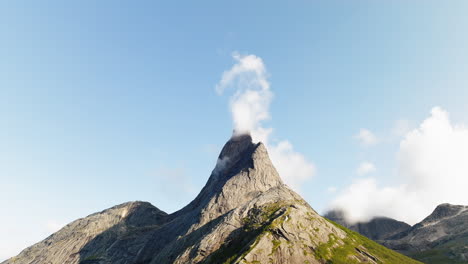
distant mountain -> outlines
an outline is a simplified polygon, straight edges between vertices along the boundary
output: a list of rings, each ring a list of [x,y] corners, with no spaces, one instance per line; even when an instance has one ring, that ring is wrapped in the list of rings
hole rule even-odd
[[[360,235],[321,217],[297,194],[284,184],[270,160],[265,146],[261,143],[254,144],[249,134],[231,138],[222,149],[217,165],[200,194],[189,204],[175,213],[167,214],[147,203],[137,202],[122,204],[78,220],[74,221],[44,240],[22,251],[19,255],[4,262],[4,264],[30,264],[35,263],[60,264],[69,263],[92,264],[154,264],[177,263],[241,263],[245,264],[264,263],[282,264],[327,263],[420,263],[386,248]]]
[[[351,224],[346,220],[342,211],[335,210],[327,213],[323,216],[341,225],[359,233],[373,240],[383,240],[402,232],[407,230],[412,227],[404,222],[398,221],[394,219],[385,217],[378,217],[374,218],[369,221],[365,222],[359,222]]]
[[[406,255],[426,263],[442,264],[459,263],[468,263],[468,206],[446,204],[438,205],[433,212],[421,222],[411,227],[407,224],[390,218],[377,217],[367,222],[362,222],[351,224],[346,220],[342,211],[331,211],[324,215],[325,217],[378,242],[387,247]]]
[[[441,204],[427,217],[422,221],[411,228],[388,239],[382,242],[382,244],[427,263],[468,263],[468,206],[445,204]]]

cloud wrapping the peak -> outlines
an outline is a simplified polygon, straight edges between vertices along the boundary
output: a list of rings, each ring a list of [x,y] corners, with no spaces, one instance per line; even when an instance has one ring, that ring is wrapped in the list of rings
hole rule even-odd
[[[220,95],[228,88],[233,88],[235,92],[230,101],[230,108],[236,133],[241,134],[249,132],[256,135],[263,135],[263,140],[265,131],[262,132],[261,122],[270,119],[269,107],[273,97],[267,77],[267,71],[262,59],[254,55],[250,55],[242,56],[234,52],[233,57],[237,63],[229,70],[224,72],[220,81],[216,86],[216,90]]]
[[[235,134],[241,134],[250,133],[255,142],[263,142],[266,146],[269,152],[270,157],[274,165],[285,182],[296,190],[299,189],[300,184],[313,176],[315,172],[315,166],[301,154],[295,151],[293,145],[287,140],[272,142],[272,137],[273,129],[269,127],[265,127],[263,123],[271,118],[270,111],[270,106],[273,96],[268,79],[269,74],[262,59],[255,55],[241,55],[236,52],[232,54],[236,63],[228,70],[223,73],[220,81],[215,88],[216,92],[220,95],[231,88],[234,91],[230,99],[230,109],[232,117]]]
[[[232,56],[238,62],[229,70],[224,72],[220,81],[216,86],[216,91],[220,94],[229,86],[235,84],[236,81],[242,85],[242,88],[257,88],[256,86],[264,90],[268,90],[270,87],[269,83],[267,80],[267,73],[266,68],[261,58],[254,55],[247,55],[243,56],[236,52],[234,52]]]
[[[374,216],[386,216],[405,221],[410,224],[415,224],[431,213],[437,205],[442,203],[463,204],[468,204],[468,197],[466,187],[468,183],[468,128],[461,124],[455,125],[450,121],[448,112],[439,107],[434,107],[431,112],[431,116],[424,120],[419,127],[407,133],[401,142],[397,156],[399,179],[401,183],[393,186],[379,186],[378,181],[374,178],[359,179],[341,192],[331,204],[331,208],[344,209],[350,220],[355,221],[365,221]]]

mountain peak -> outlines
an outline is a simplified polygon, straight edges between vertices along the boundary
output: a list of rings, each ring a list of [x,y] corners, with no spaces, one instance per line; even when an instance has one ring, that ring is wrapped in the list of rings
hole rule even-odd
[[[452,217],[457,215],[461,212],[467,210],[468,208],[467,206],[459,205],[455,205],[447,203],[444,203],[437,206],[432,213],[421,222],[423,225],[438,221],[445,218]]]
[[[226,172],[242,158],[248,156],[250,156],[254,149],[256,144],[252,143],[252,137],[248,134],[236,135],[234,134],[229,141],[225,144],[220,153],[218,157],[217,163],[213,171],[214,174],[218,174]]]
[[[225,144],[218,158],[216,166],[213,171],[206,184],[198,195],[192,202],[182,209],[176,212],[171,216],[175,217],[184,214],[188,211],[193,211],[196,209],[202,212],[210,211],[209,217],[204,220],[207,221],[213,217],[226,212],[253,198],[259,194],[277,186],[282,186],[283,183],[278,173],[270,160],[267,149],[263,143],[253,143],[251,136],[247,134],[235,135],[229,140]],[[215,210],[216,214],[212,213]]]
[[[274,263],[343,263],[347,262],[360,263],[416,263],[401,256],[393,257],[388,252],[374,251],[375,245],[368,246],[372,242],[326,220],[319,215],[296,193],[284,185],[269,157],[267,149],[263,143],[253,143],[250,134],[235,135],[224,146],[219,156],[217,164],[206,184],[196,198],[181,210],[169,215],[148,204],[138,202],[120,205],[82,219],[47,239],[25,250],[17,257],[6,261],[7,264],[53,263],[94,264],[117,263],[144,264],[194,263],[225,263],[240,264],[265,262]],[[85,237],[91,230],[96,231]]]

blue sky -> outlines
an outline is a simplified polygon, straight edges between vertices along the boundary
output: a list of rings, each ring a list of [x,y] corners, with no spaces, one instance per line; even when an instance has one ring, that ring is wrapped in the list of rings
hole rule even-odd
[[[267,69],[274,97],[270,109],[271,119],[267,123],[277,138],[286,139],[317,168],[314,176],[302,184],[300,192],[314,208],[322,212],[337,194],[329,189],[344,189],[356,179],[356,167],[366,160],[377,167],[373,175],[382,185],[398,182],[397,154],[403,136],[392,133],[399,119],[411,129],[416,128],[431,115],[431,108],[438,106],[447,111],[455,124],[468,122],[468,74],[467,1],[296,1],[292,2],[250,1],[223,2],[209,1],[158,3],[154,1],[77,1],[73,3],[58,1],[10,1],[0,3],[0,203],[3,214],[0,223],[0,259],[16,254],[23,247],[40,240],[65,223],[122,202],[145,199],[166,212],[172,212],[191,200],[203,186],[215,164],[218,152],[231,135],[232,123],[228,105],[229,94],[218,95],[214,90],[223,73],[235,64],[231,53],[254,54],[262,59]],[[380,140],[373,146],[361,146],[355,135],[364,128],[372,132]]]

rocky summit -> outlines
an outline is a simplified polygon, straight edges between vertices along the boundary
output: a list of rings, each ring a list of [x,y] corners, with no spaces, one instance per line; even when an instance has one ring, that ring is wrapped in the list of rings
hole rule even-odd
[[[7,264],[49,263],[54,264],[74,263],[87,264],[127,263],[139,264],[192,263],[274,263],[278,264],[295,263],[414,263],[418,262],[386,248],[362,236],[320,216],[296,193],[284,184],[270,160],[265,146],[261,143],[253,143],[249,135],[234,136],[226,143],[219,156],[217,164],[205,186],[193,201],[176,213],[167,214],[146,202],[134,202],[122,204],[84,218],[76,220],[42,241],[24,250],[17,256],[2,263]]]

